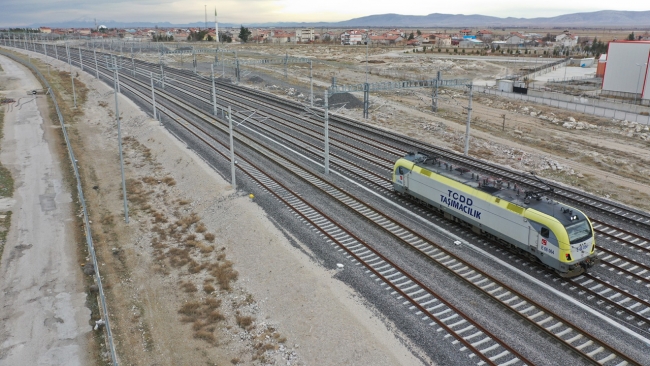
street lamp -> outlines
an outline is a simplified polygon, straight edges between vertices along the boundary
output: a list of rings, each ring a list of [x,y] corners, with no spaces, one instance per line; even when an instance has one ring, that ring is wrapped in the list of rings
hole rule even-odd
[[[634,95],[635,95],[634,103],[636,106],[637,99],[637,95],[639,86],[641,67],[642,65],[645,66],[648,64],[646,63],[642,64],[636,64],[636,65],[639,69],[637,81],[637,84]]]

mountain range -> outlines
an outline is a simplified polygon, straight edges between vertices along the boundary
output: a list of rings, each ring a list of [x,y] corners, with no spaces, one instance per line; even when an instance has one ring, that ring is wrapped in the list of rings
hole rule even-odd
[[[288,22],[256,23],[242,24],[248,27],[313,27],[342,28],[365,27],[397,27],[401,28],[418,27],[430,28],[453,27],[567,27],[594,28],[611,27],[626,29],[641,27],[650,29],[650,11],[624,11],[602,10],[604,11],[574,13],[551,17],[527,18],[518,18],[510,17],[504,18],[481,15],[445,14],[435,13],[421,16],[417,15],[383,14],[361,17],[339,22]],[[149,27],[157,26],[161,28],[176,27],[204,27],[204,22],[199,22],[180,24],[175,24],[168,22],[128,22],[103,21],[97,22],[110,28]],[[46,25],[55,28],[69,27],[80,28],[94,28],[94,21],[83,19],[74,20]],[[239,27],[241,24],[227,23],[220,23],[220,27]],[[32,24],[27,27],[34,27],[44,26],[44,24]],[[208,22],[210,28],[213,24]]]

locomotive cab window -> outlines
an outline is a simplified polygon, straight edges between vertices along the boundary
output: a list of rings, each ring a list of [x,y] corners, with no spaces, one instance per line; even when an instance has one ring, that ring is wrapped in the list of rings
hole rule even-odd
[[[398,174],[403,175],[401,174],[406,174],[410,171],[404,167],[400,166],[399,168],[398,166]]]
[[[587,220],[583,220],[568,226],[566,226],[567,233],[569,238],[570,244],[574,244],[579,243],[588,239],[592,236],[592,231],[590,226]]]
[[[545,238],[549,238],[550,232],[548,228],[542,227],[541,230],[541,236]]]

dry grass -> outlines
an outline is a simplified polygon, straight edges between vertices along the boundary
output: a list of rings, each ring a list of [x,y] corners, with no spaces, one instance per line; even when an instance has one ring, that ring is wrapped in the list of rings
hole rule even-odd
[[[201,242],[198,242],[197,247],[199,248],[200,252],[206,254],[211,252],[215,249],[212,246],[205,244]]]
[[[184,282],[181,285],[182,290],[189,293],[197,292],[197,286],[192,283],[188,282]]]
[[[206,226],[202,223],[200,223],[196,226],[195,231],[198,233],[203,233],[208,230],[207,229]]]
[[[168,185],[168,186],[172,186],[176,185],[176,181],[171,177],[169,176],[162,178],[162,182]]]
[[[183,316],[181,321],[188,323],[192,323],[192,328],[194,332],[194,338],[201,339],[213,344],[217,341],[214,333],[217,323],[225,320],[225,316],[217,309],[221,306],[221,301],[213,298],[206,298],[203,303],[195,301],[185,303],[178,312]]]
[[[205,284],[207,285],[204,285],[203,289],[207,294],[211,294],[212,293],[216,290],[215,287],[209,284]]]
[[[254,319],[250,316],[244,316],[236,315],[236,321],[238,326],[245,329],[249,327],[253,324]]]
[[[235,281],[238,277],[238,273],[233,267],[233,262],[226,260],[223,264],[216,263],[212,263],[210,273],[214,276],[218,283],[221,290],[226,291],[231,291],[231,282]]]
[[[205,241],[214,242],[215,238],[215,235],[211,233],[205,233],[204,236]]]

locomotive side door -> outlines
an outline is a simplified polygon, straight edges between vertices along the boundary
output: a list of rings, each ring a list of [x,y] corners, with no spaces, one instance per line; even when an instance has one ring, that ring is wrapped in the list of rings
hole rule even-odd
[[[529,225],[529,230],[528,241],[529,251],[532,252],[536,252],[539,241],[539,234],[533,227]]]
[[[408,189],[408,179],[410,171],[407,169],[403,167],[399,167],[397,170],[396,178],[395,179],[396,183],[400,185],[406,189]]]

